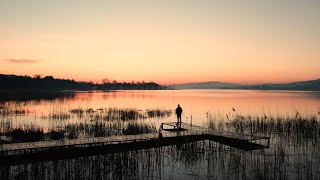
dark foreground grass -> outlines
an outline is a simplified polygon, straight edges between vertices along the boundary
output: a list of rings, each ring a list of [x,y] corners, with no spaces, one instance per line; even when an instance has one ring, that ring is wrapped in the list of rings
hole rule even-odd
[[[225,131],[240,134],[247,134],[267,136],[271,137],[271,142],[277,144],[284,141],[293,145],[299,145],[307,143],[311,143],[311,146],[316,145],[320,142],[320,119],[318,114],[303,115],[299,113],[297,113],[291,116],[285,116],[277,115],[273,116],[264,114],[259,116],[245,115],[236,113],[233,115],[229,115],[225,120],[216,119],[217,115],[209,114],[208,119],[208,126],[210,130],[217,131]]]
[[[70,159],[48,161],[42,162],[35,162],[7,167],[0,167],[0,175],[2,179],[11,179],[22,176],[29,177],[33,179],[49,179],[53,177],[57,179],[158,179],[257,179],[320,179],[320,174],[319,151],[315,150],[302,153],[298,150],[310,150],[305,147],[297,147],[297,152],[291,152],[291,154],[281,154],[281,149],[277,147],[256,151],[248,152],[232,148],[210,141],[201,141],[185,144],[133,151],[82,157]]]
[[[44,140],[45,136],[43,129],[35,128],[33,128],[25,130],[21,128],[15,128],[17,129],[13,129],[13,130],[6,133],[4,134],[8,137],[12,138],[12,142],[26,142],[39,141]]]
[[[122,133],[125,135],[142,134],[148,133],[152,133],[157,131],[157,129],[155,125],[151,123],[146,123],[132,122],[128,122],[125,129],[123,129]]]
[[[56,129],[51,129],[49,132],[45,132],[44,129],[26,126],[16,128],[8,129],[4,132],[0,134],[12,140],[9,141],[10,143],[25,142],[30,142],[46,140],[74,139],[81,137],[97,137],[117,135],[130,135],[137,134],[152,133],[158,131],[154,123],[142,121],[131,121],[127,122],[123,121],[95,121],[93,122],[85,122],[73,124],[68,124],[64,126],[57,127]],[[4,141],[0,141],[1,144],[8,143],[8,141]]]

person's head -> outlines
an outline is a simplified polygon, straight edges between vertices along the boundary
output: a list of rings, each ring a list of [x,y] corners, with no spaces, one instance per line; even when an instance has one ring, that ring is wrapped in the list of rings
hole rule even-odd
[[[178,104],[178,107],[180,107],[180,104]]]

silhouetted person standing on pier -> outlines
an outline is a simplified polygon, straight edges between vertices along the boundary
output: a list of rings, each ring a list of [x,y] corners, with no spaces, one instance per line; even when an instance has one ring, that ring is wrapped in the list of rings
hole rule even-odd
[[[180,128],[181,126],[181,115],[183,110],[182,109],[178,103],[178,107],[176,109],[177,120],[177,124]]]

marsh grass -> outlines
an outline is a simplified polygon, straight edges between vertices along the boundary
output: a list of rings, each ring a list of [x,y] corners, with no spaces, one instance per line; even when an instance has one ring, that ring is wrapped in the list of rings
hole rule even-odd
[[[49,139],[54,140],[60,140],[65,138],[65,132],[63,131],[57,131],[53,129],[51,131],[46,134]]]
[[[267,135],[288,136],[298,136],[304,138],[308,138],[315,139],[319,137],[320,133],[320,121],[317,115],[304,115],[298,114],[291,116],[282,116],[278,115],[272,116],[268,116],[264,114],[260,116],[246,115],[239,114],[235,113],[235,114],[231,116],[226,114],[227,119],[218,119],[215,117],[221,117],[221,115],[213,115],[211,114],[207,115],[208,121],[208,125],[209,129],[216,130],[223,130],[231,132],[235,132],[239,134],[249,133],[250,134],[263,134]]]
[[[204,142],[197,142],[172,146],[117,153],[99,155],[95,156],[81,157],[73,159],[57,160],[21,165],[12,166],[6,173],[2,173],[2,178],[5,179],[20,175],[27,176],[33,179],[37,179],[41,177],[45,179],[52,177],[56,179],[141,179],[213,179],[223,173],[225,179],[232,179],[232,177],[245,172],[237,172],[235,168],[239,163],[233,164],[235,162],[239,162],[239,156],[228,156],[233,152],[221,150],[221,154],[218,153],[218,146],[209,146],[207,141]],[[220,164],[218,160],[224,158],[223,165]],[[0,171],[5,172],[5,169],[0,167]],[[218,170],[222,167],[223,171]]]
[[[138,109],[130,108],[122,108],[124,109],[116,108],[104,108],[106,109],[100,108],[95,110],[91,108],[89,109],[75,108],[77,109],[72,109],[68,112],[75,115],[79,118],[83,118],[88,117],[92,119],[99,120],[121,120],[125,121],[130,120],[137,120],[149,118],[162,118],[171,116],[172,112],[171,110],[163,109],[147,109],[144,111]]]
[[[320,174],[320,159],[320,154],[318,150],[320,146],[319,140],[320,136],[320,120],[317,114],[304,115],[298,112],[297,112],[287,116],[275,115],[267,115],[263,113],[262,115],[243,115],[239,113],[234,113],[226,114],[224,121],[215,118],[222,115],[212,114],[208,114],[208,127],[215,131],[222,130],[240,134],[247,134],[269,136],[271,137],[271,147],[264,150],[254,152],[253,158],[255,158],[253,165],[242,164],[241,166],[250,166],[253,170],[255,178],[262,179],[318,179]],[[241,158],[245,155],[235,154]],[[239,164],[236,168],[243,169]]]
[[[131,121],[127,122],[111,121],[106,122],[104,121],[95,121],[93,122],[87,123],[87,122],[75,124],[70,124],[64,127],[64,130],[67,131],[67,134],[75,134],[79,135],[76,138],[79,136],[86,137],[99,137],[103,136],[120,135],[130,135],[137,134],[152,133],[157,132],[157,129],[154,123],[141,121]],[[66,137],[70,138],[69,136]]]
[[[71,114],[75,114],[76,115],[80,118],[83,116],[84,112],[84,110],[80,108],[76,108],[78,109],[71,109],[70,112]]]
[[[68,125],[67,127],[66,125],[66,137],[69,139],[76,139],[78,138],[81,131],[80,130],[80,129],[75,126]]]
[[[107,120],[121,120],[125,121],[128,120],[132,120],[145,119],[146,118],[143,113],[142,113],[137,109],[132,109],[130,108],[126,109],[110,108],[105,111],[105,115],[104,119]]]
[[[50,107],[51,111],[45,113],[41,112],[33,112],[38,110],[32,109],[33,105],[25,103],[17,102],[8,102],[0,104],[0,117],[4,117],[30,115],[34,116],[34,118],[38,118],[50,120],[66,120],[75,119],[82,120],[86,119],[101,120],[120,120],[124,121],[133,120],[138,120],[150,118],[164,118],[172,116],[172,110],[158,108],[152,109],[141,110],[133,108],[117,108],[113,107],[107,108],[100,108],[96,109],[92,108],[84,108],[78,107],[80,108],[67,109],[59,107]]]
[[[218,143],[206,141],[151,149],[78,158],[74,159],[34,163],[1,168],[0,179],[13,179],[21,177],[30,177],[34,179],[40,179],[45,176],[56,179],[88,179],[88,175],[93,179],[320,179],[320,168],[319,115],[304,115],[298,112],[285,116],[260,114],[262,115],[247,115],[233,110],[229,114],[207,113],[208,127],[215,131],[227,131],[241,134],[248,133],[254,135],[267,135],[271,137],[271,148],[247,152],[229,147]],[[97,109],[89,108],[66,109],[62,111],[52,112],[52,117],[44,115],[58,123],[48,133],[44,133],[42,140],[53,139],[106,136],[153,132],[155,126],[152,122],[148,122],[147,118],[166,117],[160,114],[167,114],[154,109],[142,111],[135,109],[101,108]],[[6,120],[0,121],[0,134],[4,135],[17,129],[12,136],[20,137],[27,133],[30,128],[40,129],[40,138],[43,130],[32,125],[18,125],[6,119],[7,114],[0,114]],[[11,113],[7,115],[15,115],[14,109],[22,110],[24,106],[17,108],[13,106],[0,105],[0,109]],[[69,114],[71,118],[60,118],[59,114]]]
[[[50,114],[46,117],[42,117],[45,119],[47,118],[53,120],[67,120],[71,119],[71,115],[70,114],[62,113],[58,113],[54,114]]]
[[[15,116],[31,114],[32,112],[24,103],[18,102],[2,102],[0,105],[0,116],[6,116],[15,115]]]
[[[127,123],[125,128],[122,130],[122,134],[127,135],[139,134],[152,133],[157,132],[157,129],[154,123],[144,123],[133,121],[135,122],[129,122]]]
[[[69,124],[59,128],[60,129],[67,132],[67,137],[73,139],[79,137],[99,137],[104,136],[119,135],[119,128],[122,127],[120,123],[114,122],[110,122],[97,121],[93,122],[84,122],[72,124]]]
[[[319,137],[320,131],[320,123],[316,116],[306,116],[284,117],[279,116],[275,117],[260,117],[244,116],[238,115],[229,123],[225,125],[228,127],[233,128],[236,132],[241,133],[245,133],[249,132],[253,134],[259,133],[272,135],[276,134],[280,136],[301,136],[301,138],[309,138],[314,139]]]
[[[156,108],[158,109],[146,109],[146,113],[149,118],[156,118],[154,117],[159,118],[170,117],[172,114],[172,110],[162,109]]]
[[[30,111],[29,110],[21,109],[11,109],[3,108],[5,109],[0,109],[0,115],[14,115],[18,116],[19,115],[23,115],[30,114]]]
[[[35,127],[34,125],[26,126],[26,125],[18,127],[13,128],[10,123],[6,124],[6,129],[2,128],[0,135],[6,136],[11,139],[10,143],[19,142],[27,142],[47,140],[71,139],[76,139],[80,137],[97,137],[117,135],[131,135],[136,134],[153,133],[158,131],[154,123],[150,122],[142,121],[91,121],[78,123],[73,123],[67,124],[63,126],[58,126],[50,131],[45,133],[44,128]]]
[[[4,134],[8,137],[12,138],[12,142],[28,142],[39,141],[44,140],[45,136],[43,129],[35,128],[31,128],[26,130],[21,128],[15,128],[17,129],[13,129],[13,130],[6,133]]]
[[[54,177],[56,179],[117,179],[319,179],[320,173],[319,153],[317,149],[308,149],[307,145],[291,147],[286,144],[286,136],[282,142],[268,149],[248,152],[236,149],[211,141],[202,141],[171,146],[133,151],[76,158],[72,159],[59,160],[49,161],[12,166],[9,168],[0,167],[1,175],[2,179],[8,179],[19,176],[27,176],[33,179]]]
[[[12,129],[12,122],[7,120],[8,121],[0,121],[0,136],[6,133],[7,132],[11,129]]]
[[[23,142],[43,140],[54,140],[67,138],[70,139],[75,139],[81,137],[95,137],[117,135],[142,134],[145,133],[156,132],[155,124],[150,122],[149,119],[163,118],[171,116],[172,112],[171,110],[157,108],[155,109],[151,109],[141,110],[133,108],[100,108],[96,109],[92,108],[78,108],[70,109],[62,107],[50,107],[48,113],[35,113],[28,107],[30,104],[19,102],[7,102],[0,104],[0,116],[2,119],[0,122],[0,136],[5,136],[10,138],[14,142],[19,141]],[[19,116],[21,115],[29,115],[28,118],[40,121],[45,121],[49,123],[49,126],[41,126],[30,123],[8,120],[13,116]],[[36,134],[34,131],[38,132],[39,130],[46,135]],[[29,135],[33,133],[35,137],[33,140]],[[14,135],[19,132],[20,136]],[[33,116],[29,116],[30,112]],[[51,132],[47,132],[49,128]]]

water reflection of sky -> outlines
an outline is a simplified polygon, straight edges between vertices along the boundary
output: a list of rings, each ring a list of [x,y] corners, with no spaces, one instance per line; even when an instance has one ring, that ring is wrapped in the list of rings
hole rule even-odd
[[[183,121],[189,123],[193,116],[193,123],[201,125],[206,122],[207,112],[212,114],[219,118],[225,118],[225,114],[234,114],[238,113],[248,115],[276,115],[289,116],[297,112],[308,115],[312,114],[316,115],[320,106],[320,92],[286,91],[265,91],[243,90],[177,90],[155,91],[137,91],[114,91],[76,92],[72,98],[57,98],[53,100],[34,100],[22,102],[14,101],[6,102],[14,108],[27,109],[31,112],[28,116],[18,117],[5,117],[8,119],[18,119],[20,123],[30,123],[41,124],[45,126],[49,126],[54,122],[48,122],[38,117],[45,116],[48,114],[67,113],[72,109],[78,108],[87,109],[91,108],[94,109],[114,107],[123,108],[134,108],[143,110],[159,108],[170,109],[174,110],[179,103],[183,109]],[[175,121],[175,116],[155,121],[157,125],[164,121]]]
[[[271,130],[271,136],[270,148],[262,150],[247,152],[229,147],[215,142],[198,142],[177,146],[172,146],[115,154],[83,157],[67,160],[61,160],[6,167],[2,168],[2,177],[14,177],[23,175],[36,178],[39,174],[49,176],[54,175],[55,179],[66,179],[66,170],[69,177],[85,177],[97,175],[97,179],[109,179],[131,178],[136,179],[151,178],[158,179],[162,177],[166,179],[295,179],[319,179],[319,157],[318,126],[311,126],[311,137],[305,130],[298,126],[291,126],[290,131],[281,129],[281,122],[279,130],[275,129]],[[57,98],[53,100],[30,100],[22,102],[15,101],[5,102],[10,108],[23,109],[28,109],[30,114],[19,116],[0,116],[0,123],[6,120],[19,124],[29,124],[48,127],[70,122],[75,123],[79,120],[73,118],[65,121],[49,121],[40,117],[52,113],[67,113],[73,108],[93,109],[113,107],[124,108],[135,108],[143,110],[150,108],[162,108],[174,110],[178,103],[184,108],[183,121],[190,122],[190,116],[193,115],[193,122],[200,125],[206,122],[206,112],[210,112],[214,115],[221,114],[220,118],[225,118],[225,112],[233,115],[237,113],[257,115],[265,113],[269,115],[284,116],[297,113],[317,115],[320,106],[319,92],[267,91],[232,90],[180,90],[178,91],[142,91],[78,92],[71,98]],[[164,121],[175,121],[175,116],[164,119],[151,119],[158,125]],[[268,128],[260,132],[269,132]],[[64,172],[57,174],[53,172]]]
[[[119,91],[103,94],[103,98],[106,100],[103,104],[103,100],[97,96],[92,99],[95,103],[95,107],[104,104],[113,105],[119,107],[134,107],[142,109],[149,108],[169,108],[174,109],[180,103],[184,110],[184,116],[189,116],[193,115],[195,117],[204,118],[207,111],[215,113],[218,112],[223,114],[229,112],[234,107],[238,113],[251,114],[272,113],[287,115],[298,111],[302,113],[316,113],[320,105],[319,93],[311,92],[270,91],[261,91],[239,90],[182,90],[178,91]]]

